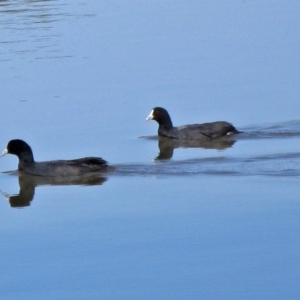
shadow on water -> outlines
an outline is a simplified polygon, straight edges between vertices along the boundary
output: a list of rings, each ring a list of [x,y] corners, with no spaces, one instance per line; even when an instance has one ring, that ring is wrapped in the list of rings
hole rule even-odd
[[[63,178],[49,177],[45,177],[33,176],[22,173],[19,173],[16,171],[12,172],[5,172],[11,175],[18,175],[18,179],[20,188],[19,194],[13,195],[9,195],[3,192],[2,191],[2,195],[9,201],[11,207],[24,207],[29,206],[34,197],[36,187],[41,186],[49,185],[54,186],[62,186],[77,185],[88,186],[101,185],[107,180],[105,177],[94,175],[90,175],[78,177]]]
[[[158,156],[154,159],[159,160],[164,160],[172,158],[174,150],[174,149],[179,148],[197,148],[212,149],[223,150],[232,146],[236,141],[232,139],[226,138],[213,139],[205,141],[196,141],[198,140],[191,141],[187,140],[181,141],[167,138],[163,137],[158,137],[158,144],[159,152]]]

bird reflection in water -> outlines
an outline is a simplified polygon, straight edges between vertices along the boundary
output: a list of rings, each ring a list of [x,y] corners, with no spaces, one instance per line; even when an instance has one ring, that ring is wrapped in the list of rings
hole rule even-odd
[[[9,195],[3,192],[2,194],[8,201],[11,207],[19,208],[22,207],[30,206],[30,202],[34,199],[35,189],[37,186],[50,185],[56,186],[67,185],[81,185],[85,186],[100,185],[104,183],[107,179],[105,177],[101,177],[96,175],[91,175],[76,177],[63,178],[34,176],[26,174],[20,172],[18,175],[18,179],[20,188],[19,194],[15,195]]]
[[[174,149],[179,148],[199,148],[210,149],[223,150],[232,147],[236,140],[229,138],[221,138],[208,140],[204,141],[194,140],[184,140],[172,139],[158,136],[159,155],[154,159],[159,160],[166,160],[172,158]]]

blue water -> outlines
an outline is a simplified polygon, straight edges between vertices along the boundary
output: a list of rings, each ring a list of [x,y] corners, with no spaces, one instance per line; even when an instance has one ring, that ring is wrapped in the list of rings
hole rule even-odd
[[[8,141],[19,137],[31,145],[36,160],[69,159],[87,156],[101,156],[116,167],[116,171],[90,182],[57,182],[47,179],[20,177],[14,172],[5,172],[17,169],[17,157],[10,155],[0,158],[0,189],[3,196],[0,202],[1,235],[0,260],[0,295],[5,299],[299,299],[300,264],[299,245],[300,111],[299,59],[300,43],[297,33],[300,29],[298,2],[246,1],[227,3],[220,1],[154,1],[148,2],[90,1],[70,2],[54,0],[50,1],[0,1],[0,78],[2,111],[0,143],[4,149]],[[187,145],[167,143],[157,138],[157,123],[144,121],[154,105],[167,108],[175,125],[222,120],[231,122],[244,133],[236,137],[210,145]]]

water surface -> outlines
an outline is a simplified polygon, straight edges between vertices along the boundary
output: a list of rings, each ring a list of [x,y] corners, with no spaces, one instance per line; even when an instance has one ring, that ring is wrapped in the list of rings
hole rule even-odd
[[[36,160],[69,159],[87,156],[101,156],[117,168],[115,172],[79,181],[25,177],[9,171],[17,169],[17,157],[7,155],[0,160],[0,189],[3,195],[0,205],[1,254],[0,291],[3,299],[296,299],[299,295],[299,216],[300,140],[299,29],[299,2],[243,1],[228,4],[221,1],[171,1],[159,2],[82,1],[73,3],[58,0],[46,1],[0,1],[0,46],[2,116],[1,121],[1,138],[3,150],[10,139],[22,138],[32,146]],[[154,105],[167,108],[175,125],[222,120],[230,121],[243,133],[230,139],[223,139],[207,144],[170,142],[156,138],[157,123],[144,121]]]

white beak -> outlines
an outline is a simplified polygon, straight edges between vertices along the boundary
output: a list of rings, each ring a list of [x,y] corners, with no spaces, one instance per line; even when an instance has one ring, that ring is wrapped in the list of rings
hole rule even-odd
[[[146,121],[154,119],[153,118],[153,111],[152,109],[149,115],[146,119]]]
[[[7,151],[9,150],[5,149],[0,156],[1,157],[7,154],[9,152]]]

